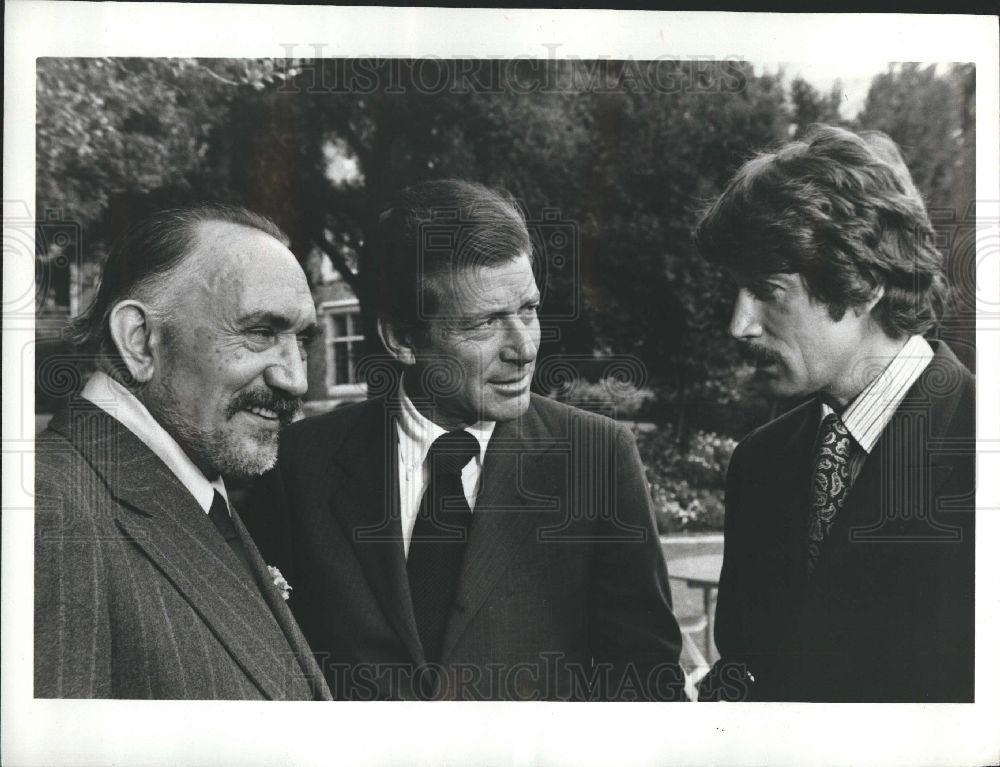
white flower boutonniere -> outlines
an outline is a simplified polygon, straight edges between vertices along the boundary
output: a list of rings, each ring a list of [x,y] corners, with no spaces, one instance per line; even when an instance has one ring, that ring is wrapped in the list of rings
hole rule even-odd
[[[280,592],[283,600],[288,601],[292,588],[285,578],[283,576],[278,568],[273,566],[268,565],[267,568],[268,572],[272,579],[273,583]]]

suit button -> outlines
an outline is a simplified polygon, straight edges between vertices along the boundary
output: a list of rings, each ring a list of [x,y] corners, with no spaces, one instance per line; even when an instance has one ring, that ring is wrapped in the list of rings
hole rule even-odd
[[[456,603],[453,608],[453,609],[456,614],[464,614],[466,611],[466,607],[462,604]]]

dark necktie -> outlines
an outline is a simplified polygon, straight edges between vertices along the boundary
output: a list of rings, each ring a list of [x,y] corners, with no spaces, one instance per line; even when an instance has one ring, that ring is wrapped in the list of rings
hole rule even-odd
[[[407,561],[407,571],[416,622],[427,660],[438,662],[445,628],[453,603],[472,514],[463,490],[461,471],[479,452],[479,444],[474,436],[463,430],[444,433],[432,445],[427,457],[430,468],[430,481],[424,493],[414,526]]]
[[[837,412],[832,412],[823,418],[820,428],[816,464],[813,478],[811,510],[808,529],[808,551],[807,568],[810,575],[815,571],[823,541],[828,535],[836,515],[842,508],[850,487],[849,463],[852,439]]]
[[[213,500],[209,512],[209,517],[230,548],[243,564],[248,574],[253,575],[248,556],[232,521],[227,502],[219,492],[215,491]]]

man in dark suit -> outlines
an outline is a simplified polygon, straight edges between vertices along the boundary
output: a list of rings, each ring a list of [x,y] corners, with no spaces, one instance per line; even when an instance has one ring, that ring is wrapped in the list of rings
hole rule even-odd
[[[294,612],[322,664],[335,697],[351,699],[680,699],[685,679],[677,665],[681,636],[671,611],[668,578],[633,437],[620,423],[530,394],[540,334],[530,240],[524,218],[512,200],[480,185],[444,180],[410,188],[381,219],[376,264],[368,264],[382,341],[404,373],[377,397],[292,426],[283,440],[278,463],[252,495],[261,514],[250,517],[262,546],[296,582]]]
[[[281,232],[270,221],[240,208],[203,206],[160,213],[138,224],[109,256],[95,301],[76,326],[78,340],[95,351],[98,371],[36,440],[34,695],[46,698],[266,699],[300,700],[329,699],[329,689],[287,605],[287,583],[265,564],[235,511],[229,507],[223,474],[248,476],[261,473],[275,462],[279,427],[291,421],[306,385],[301,343],[315,325],[315,312],[306,281]]]
[[[755,380],[768,394],[810,399],[742,440],[732,457],[727,479],[724,561],[719,590],[715,636],[721,659],[700,687],[705,699],[899,702],[972,701],[974,693],[974,378],[943,341],[923,338],[941,319],[948,293],[942,263],[925,208],[895,145],[885,135],[818,126],[802,139],[746,162],[703,218],[696,233],[700,252],[733,275],[739,288],[730,328],[756,367]]]

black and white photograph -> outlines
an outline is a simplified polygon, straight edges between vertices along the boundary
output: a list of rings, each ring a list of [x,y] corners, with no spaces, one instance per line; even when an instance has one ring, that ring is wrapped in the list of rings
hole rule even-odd
[[[990,764],[1000,760],[997,566],[1000,223],[997,17],[384,8],[29,2],[7,5],[15,49],[5,69],[4,229],[3,758],[5,764],[902,764]]]

